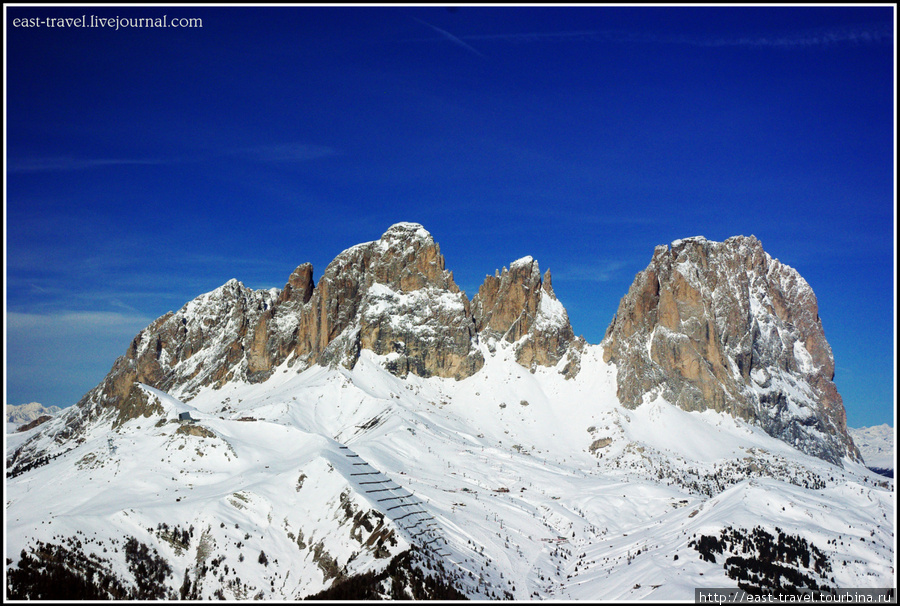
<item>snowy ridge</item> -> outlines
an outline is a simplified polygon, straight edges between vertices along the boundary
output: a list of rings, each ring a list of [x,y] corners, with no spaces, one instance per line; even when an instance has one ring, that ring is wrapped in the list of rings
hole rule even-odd
[[[400,246],[404,247],[403,253],[407,253],[413,250],[413,242],[417,242],[421,244],[433,244],[433,239],[431,235],[421,224],[408,222],[401,222],[391,226],[377,243],[378,249],[382,252]]]
[[[696,236],[678,239],[672,241],[671,246],[673,249],[682,245],[687,242],[692,242],[703,243],[707,241],[705,237],[701,235]]]
[[[534,325],[535,330],[542,331],[554,328],[561,328],[568,325],[569,321],[567,313],[561,302],[553,296],[543,293],[540,299],[540,304],[535,318]]]
[[[534,257],[528,255],[513,261],[510,265],[510,271],[521,266],[531,265],[534,261]]]
[[[138,335],[135,340],[136,357],[144,356],[153,348],[159,348],[157,358],[161,367],[174,378],[178,379],[172,394],[181,398],[189,397],[203,385],[213,380],[212,376],[221,370],[234,344],[242,339],[249,325],[255,324],[262,312],[271,307],[280,293],[279,289],[251,290],[233,278],[224,285],[189,302],[178,311],[164,316]],[[159,332],[181,334],[187,343],[185,350],[177,351],[171,349],[175,344],[174,340],[160,340]],[[246,359],[238,360],[230,378],[246,379],[247,370]]]

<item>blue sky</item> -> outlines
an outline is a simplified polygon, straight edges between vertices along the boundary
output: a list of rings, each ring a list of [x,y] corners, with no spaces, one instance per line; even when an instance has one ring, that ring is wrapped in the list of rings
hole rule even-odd
[[[235,277],[252,288],[281,287],[297,264],[312,261],[317,279],[333,256],[355,243],[376,239],[395,221],[417,221],[432,231],[459,286],[472,297],[486,274],[528,254],[548,268],[577,333],[597,344],[635,275],[648,264],[655,245],[698,234],[717,241],[739,234],[757,236],[768,253],[800,271],[817,293],[822,321],[836,358],[836,378],[852,426],[894,423],[894,15],[892,7],[456,7],[6,7],[6,271],[6,402],[69,406],[100,381],[136,333],[155,318]],[[202,18],[202,28],[15,28],[14,18],[82,17]]]

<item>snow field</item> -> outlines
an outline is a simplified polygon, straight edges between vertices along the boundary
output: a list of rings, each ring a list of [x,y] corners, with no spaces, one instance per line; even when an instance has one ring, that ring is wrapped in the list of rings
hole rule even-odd
[[[693,587],[732,586],[721,565],[703,561],[688,543],[695,535],[714,534],[728,526],[750,529],[757,525],[801,535],[831,555],[838,586],[889,586],[894,580],[894,485],[849,462],[843,469],[802,454],[754,427],[715,412],[687,413],[659,399],[629,411],[617,405],[614,368],[603,363],[599,346],[586,346],[578,379],[568,381],[554,368],[525,369],[514,362],[513,347],[498,342],[492,355],[484,345],[485,367],[467,380],[393,376],[384,370],[382,359],[364,350],[354,369],[314,367],[298,374],[285,364],[263,384],[230,383],[218,390],[203,387],[188,403],[147,387],[165,414],[131,420],[110,434],[109,424],[93,426],[79,446],[49,464],[7,481],[7,554],[13,557],[32,540],[52,541],[82,532],[126,579],[130,573],[112,541],[133,534],[173,562],[173,590],[202,565],[220,561],[199,590],[208,599],[220,587],[231,598],[291,599],[327,588],[335,568],[355,572],[383,568],[389,557],[415,545],[459,575],[463,590],[473,597],[529,599],[693,599]],[[180,548],[156,528],[161,523],[195,529],[189,548]],[[394,537],[379,558],[368,541],[380,528]],[[193,424],[178,423],[177,414],[188,410],[198,421]],[[268,564],[257,561],[263,550]]]

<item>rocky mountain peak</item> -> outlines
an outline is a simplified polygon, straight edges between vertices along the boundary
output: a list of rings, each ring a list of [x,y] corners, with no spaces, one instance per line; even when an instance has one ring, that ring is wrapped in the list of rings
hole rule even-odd
[[[304,367],[312,363],[354,365],[362,348],[388,357],[388,369],[401,376],[408,374],[462,378],[475,372],[484,363],[474,346],[476,337],[468,300],[456,285],[431,234],[417,223],[399,223],[390,227],[379,240],[356,245],[342,252],[328,265],[310,300],[310,308],[301,319],[294,354]]]
[[[284,303],[288,301],[296,302],[302,305],[308,302],[312,295],[314,289],[313,274],[313,267],[311,263],[304,263],[297,267],[292,273],[278,298],[278,303]]]
[[[547,269],[543,276],[542,283],[542,290],[550,296],[555,299],[556,297],[554,292],[552,288],[552,282],[551,273],[549,269]]]
[[[843,404],[832,381],[834,368],[831,350],[825,339],[814,294],[804,279],[793,269],[769,257],[755,237],[736,236],[719,243],[697,237],[675,240],[670,247],[658,246],[648,267],[638,274],[622,301],[603,341],[604,359],[617,365],[617,394],[621,404],[632,408],[660,396],[686,410],[714,409],[757,423],[770,433],[813,455],[838,463],[842,457],[860,458],[847,432]]]
[[[517,260],[510,264],[510,268],[503,267],[502,273],[498,271],[492,276],[488,275],[473,300],[475,322],[479,332],[490,331],[513,344],[529,332],[539,306],[541,287],[541,281],[538,264],[529,256]]]
[[[404,247],[413,245],[417,242],[427,245],[434,245],[433,237],[423,225],[413,222],[399,222],[390,226],[382,235],[378,241],[381,247],[387,248],[390,247]]]
[[[488,339],[497,339],[516,344],[516,358],[519,363],[529,368],[535,365],[554,366],[569,352],[569,346],[575,339],[566,311],[553,292],[550,282],[550,270],[545,273],[545,282],[541,277],[539,265],[530,255],[515,261],[492,276],[488,275],[473,300],[473,316],[477,331]],[[575,360],[563,370],[571,377],[578,371]],[[571,355],[575,357],[580,349],[580,341],[577,347],[572,349]]]
[[[451,274],[445,270],[445,263],[439,246],[428,231],[418,223],[397,223],[389,228],[374,245],[373,281],[402,292],[409,292],[428,287],[432,287],[458,292],[458,288],[453,281]]]

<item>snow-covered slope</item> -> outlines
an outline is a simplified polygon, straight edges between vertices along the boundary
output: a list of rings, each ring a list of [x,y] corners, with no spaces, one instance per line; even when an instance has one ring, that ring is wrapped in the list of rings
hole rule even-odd
[[[895,430],[887,424],[877,426],[858,428],[850,428],[849,431],[865,462],[868,467],[883,470],[893,470],[895,465]]]
[[[204,387],[187,403],[142,385],[152,412],[113,427],[113,419],[97,423],[78,444],[55,449],[49,432],[42,447],[56,458],[7,480],[7,555],[17,564],[21,550],[34,550],[38,542],[63,545],[114,572],[124,584],[135,583],[135,567],[120,547],[133,536],[172,567],[160,586],[173,596],[292,599],[315,593],[338,579],[385,567],[390,557],[414,547],[419,569],[440,576],[472,598],[559,599],[692,599],[694,587],[734,586],[722,561],[705,561],[691,542],[729,529],[746,533],[759,526],[771,533],[802,537],[828,555],[829,571],[812,575],[824,586],[882,587],[894,584],[894,485],[848,459],[842,468],[803,454],[748,423],[715,411],[687,412],[660,399],[631,411],[620,406],[615,395],[615,367],[603,362],[599,346],[586,346],[577,378],[568,380],[554,368],[537,367],[533,373],[516,363],[513,343],[481,344],[484,369],[465,380],[396,376],[385,370],[385,358],[364,350],[354,368],[314,366],[299,374],[283,365],[264,383],[229,382],[218,389]],[[178,412],[189,412],[196,422],[178,421]],[[66,423],[66,412],[53,422]]]

